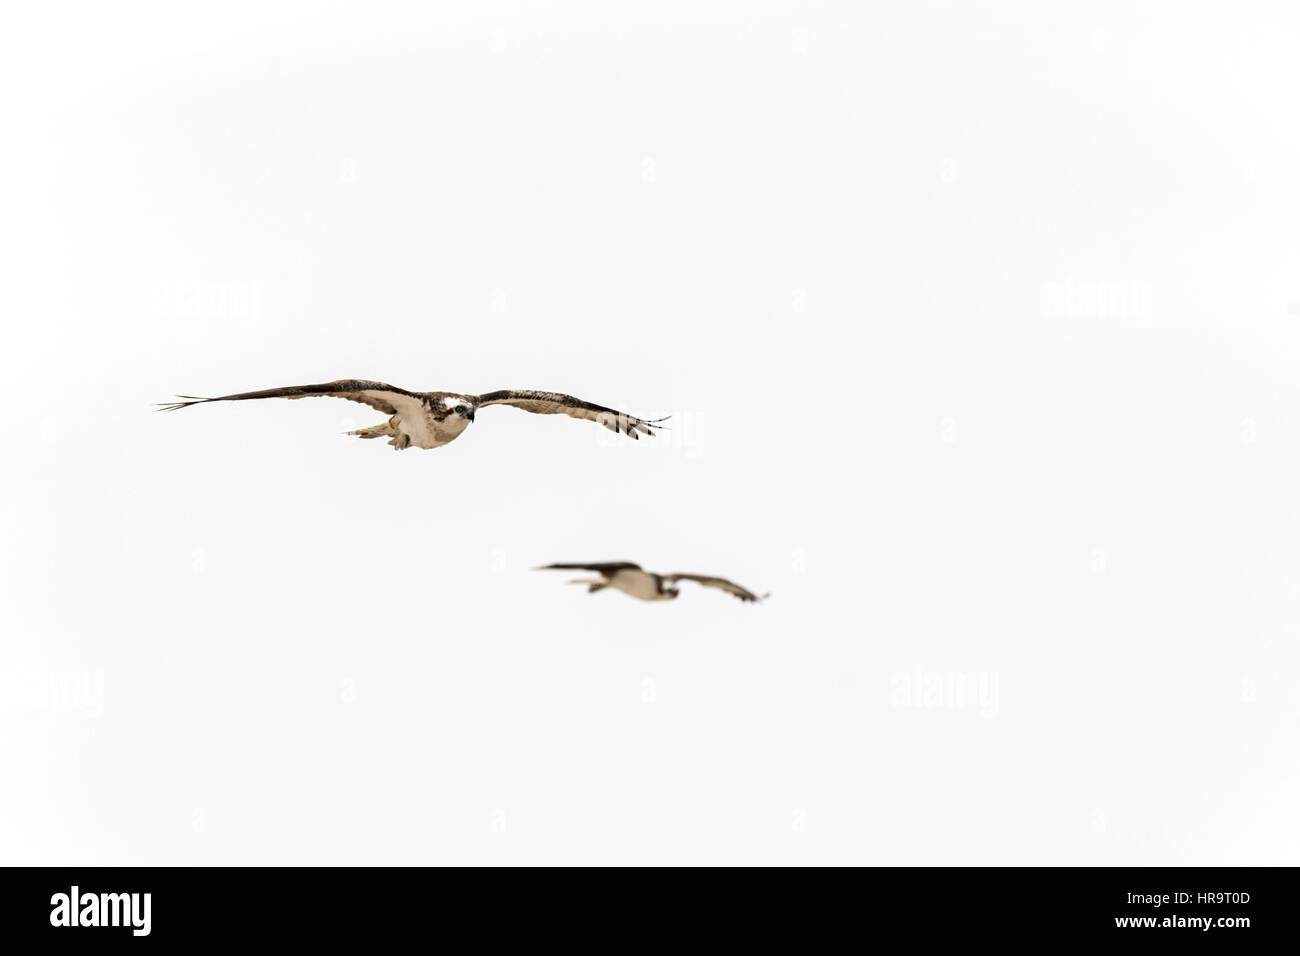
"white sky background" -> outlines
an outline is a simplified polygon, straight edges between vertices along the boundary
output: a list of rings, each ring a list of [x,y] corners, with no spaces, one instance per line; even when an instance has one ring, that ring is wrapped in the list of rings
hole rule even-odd
[[[0,861],[8,863],[532,863],[1251,864],[1296,862],[1300,432],[1300,122],[1299,16],[1291,4],[918,4],[657,4],[221,5],[204,12],[151,3],[10,9],[0,47],[5,467],[0,472]],[[151,402],[340,378],[372,377],[413,389],[566,391],[643,416],[677,416],[659,440],[633,443],[583,423],[491,408],[447,449],[401,452],[338,434],[383,419],[366,407],[325,400],[215,406],[158,416]],[[680,601],[656,606],[581,590],[539,563],[605,559],[728,576],[774,597],[761,607],[685,586]],[[981,699],[959,697],[951,675],[975,675]]]

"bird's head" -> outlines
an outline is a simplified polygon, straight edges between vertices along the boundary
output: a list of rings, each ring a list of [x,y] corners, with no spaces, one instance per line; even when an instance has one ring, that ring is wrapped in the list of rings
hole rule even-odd
[[[469,399],[449,395],[444,401],[449,410],[450,416],[462,419],[469,422],[474,422],[476,407]]]
[[[675,584],[665,584],[662,588],[663,594],[669,599],[676,599],[679,595],[679,587]]]

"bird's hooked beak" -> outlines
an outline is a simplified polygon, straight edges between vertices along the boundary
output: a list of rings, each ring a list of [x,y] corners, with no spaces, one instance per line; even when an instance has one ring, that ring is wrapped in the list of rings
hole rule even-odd
[[[475,406],[469,405],[464,416],[469,422],[473,422],[475,419],[476,411]]]

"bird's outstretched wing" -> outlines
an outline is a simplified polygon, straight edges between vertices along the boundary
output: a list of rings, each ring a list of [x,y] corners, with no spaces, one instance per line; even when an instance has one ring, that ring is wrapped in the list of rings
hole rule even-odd
[[[726,591],[744,602],[750,602],[761,601],[770,595],[765,594],[760,596],[727,579],[715,577],[683,573],[662,575],[665,581],[674,582],[681,580],[693,581],[705,587],[717,588]]]
[[[557,569],[570,570],[582,570],[593,571],[608,577],[621,570],[628,570],[641,571],[639,565],[628,562],[608,562],[591,564],[575,563],[557,563],[539,567],[533,570]]]
[[[312,385],[294,386],[241,393],[211,398],[203,398],[192,396],[176,396],[184,401],[160,404],[160,410],[173,411],[201,403],[272,398],[294,399],[321,396],[340,398],[362,403],[389,415],[400,414],[413,417],[424,415],[423,395],[378,382],[359,380],[340,380],[334,382]]]
[[[610,408],[585,401],[566,394],[529,390],[499,390],[478,396],[474,400],[477,407],[499,404],[509,405],[537,414],[562,414],[575,418],[596,422],[617,433],[623,433],[637,440],[641,433],[653,437],[654,429],[662,427],[659,423],[667,419],[644,420]]]

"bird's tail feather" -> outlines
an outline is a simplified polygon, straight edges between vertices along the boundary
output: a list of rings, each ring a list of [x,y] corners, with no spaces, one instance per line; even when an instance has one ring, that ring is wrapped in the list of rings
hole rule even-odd
[[[371,439],[385,437],[391,437],[395,435],[390,422],[383,422],[381,424],[365,428],[348,431],[344,434],[353,435],[365,439]]]

